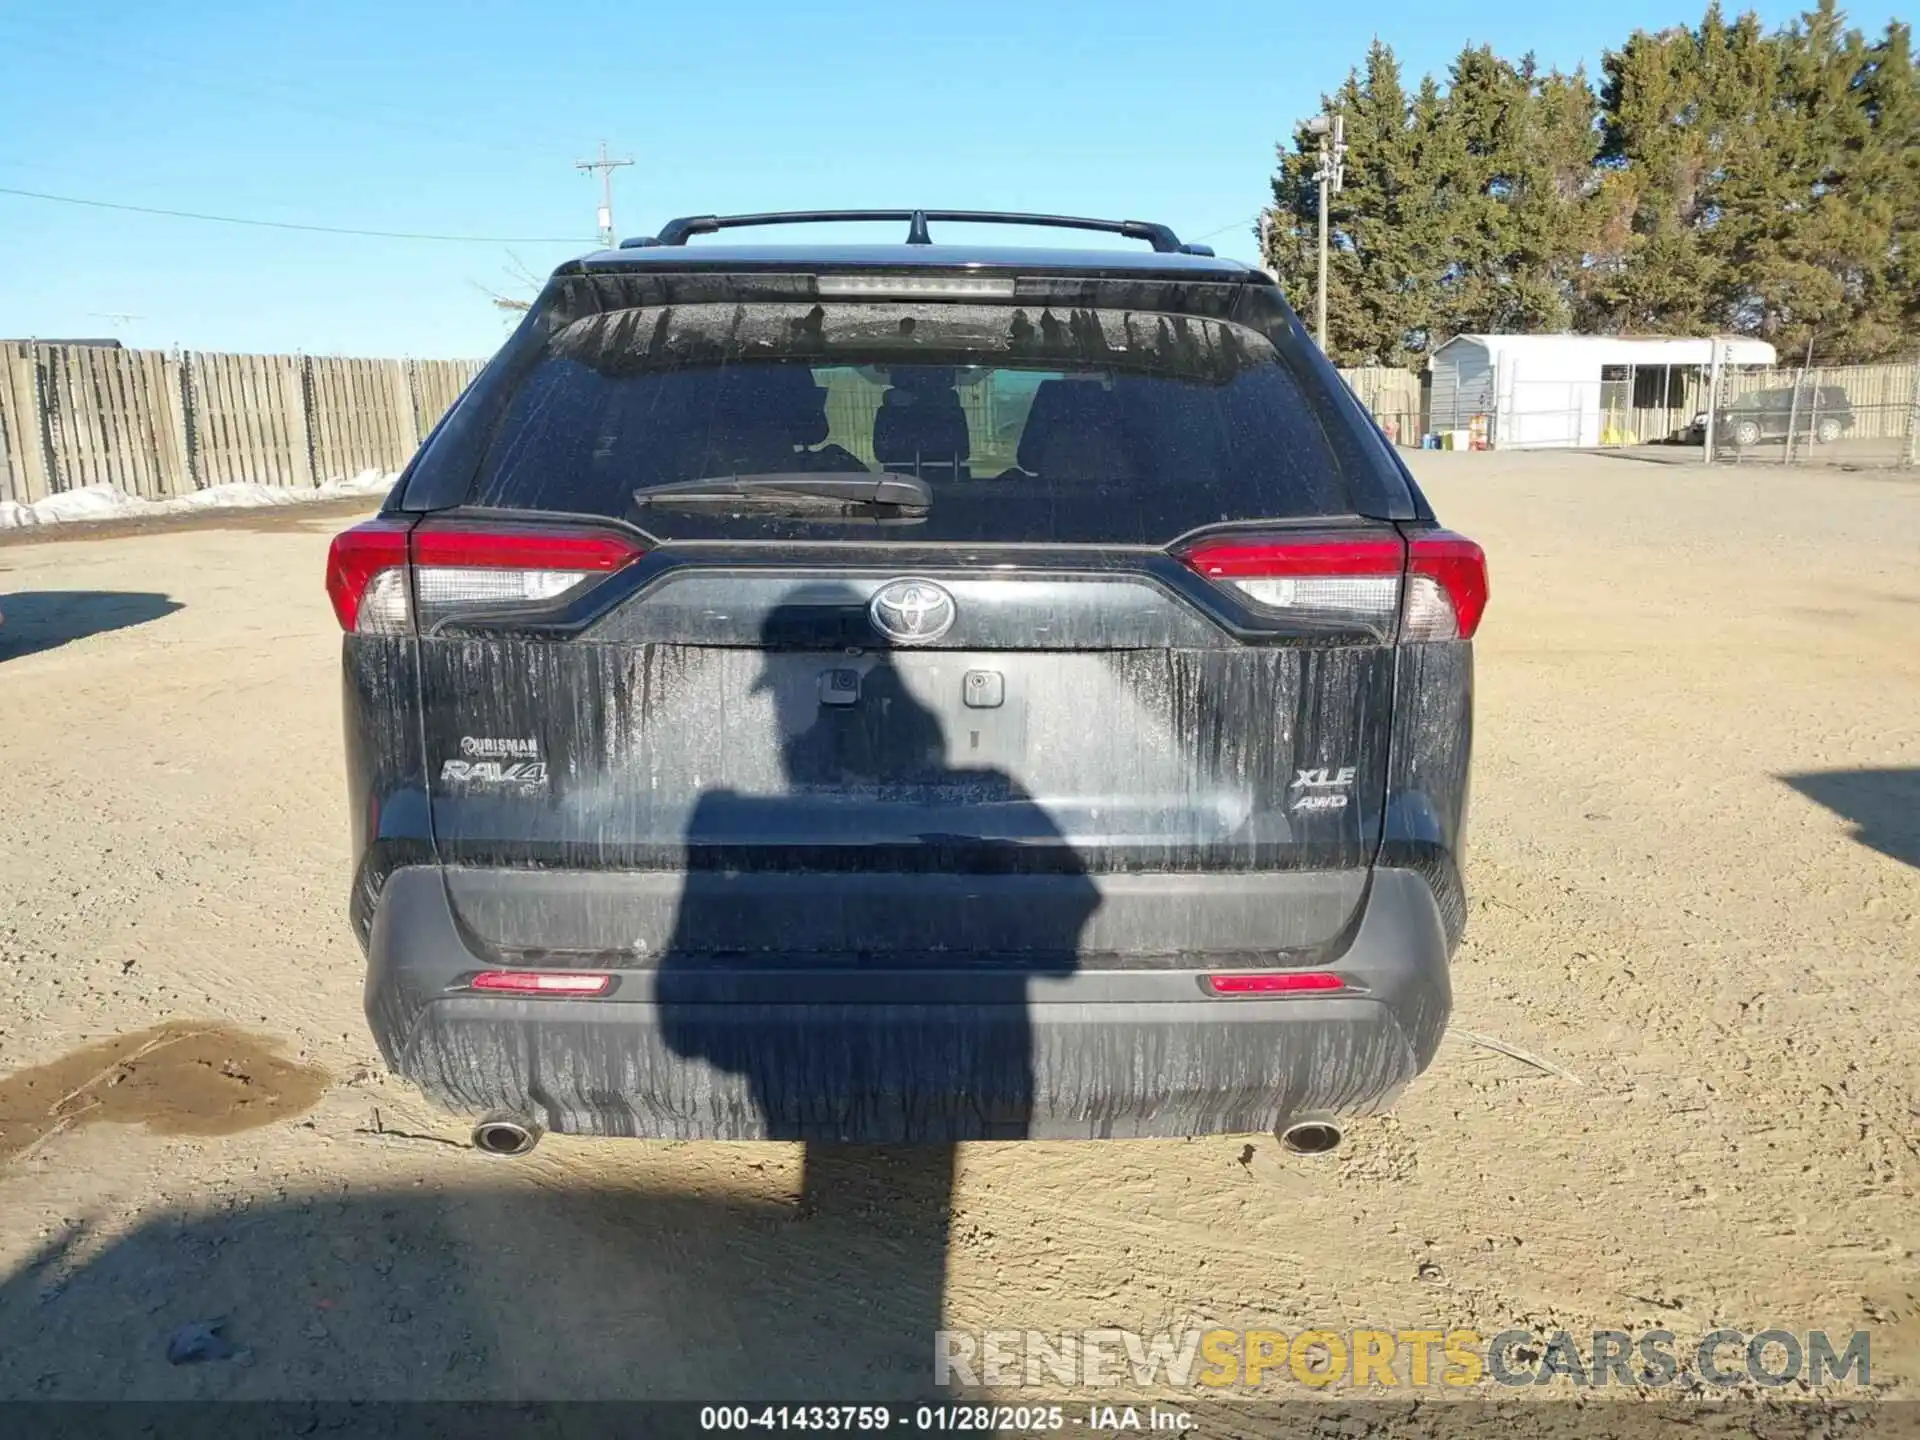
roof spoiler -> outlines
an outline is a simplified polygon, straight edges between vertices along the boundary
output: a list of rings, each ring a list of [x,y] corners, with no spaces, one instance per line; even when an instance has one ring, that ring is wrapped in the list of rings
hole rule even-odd
[[[724,216],[713,215],[681,217],[668,221],[655,236],[629,238],[621,242],[620,249],[684,245],[690,237],[737,228],[816,223],[895,221],[908,223],[907,245],[930,245],[929,221],[1019,225],[1100,232],[1147,241],[1155,252],[1212,256],[1209,246],[1182,243],[1171,228],[1163,224],[1133,220],[1120,221],[1016,212],[948,210],[888,210],[833,210],[770,212]]]

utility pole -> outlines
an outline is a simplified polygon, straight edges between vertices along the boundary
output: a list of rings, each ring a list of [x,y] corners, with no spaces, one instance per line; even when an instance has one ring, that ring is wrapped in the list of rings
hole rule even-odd
[[[1920,466],[1920,364],[1915,369],[1915,376],[1912,400],[1909,415],[1905,464],[1910,467]]]
[[[1329,201],[1328,183],[1323,168],[1318,185],[1318,237],[1315,338],[1318,345],[1325,353],[1327,337],[1327,288],[1328,244],[1327,240]]]
[[[1719,424],[1720,394],[1722,381],[1722,365],[1723,345],[1720,337],[1715,336],[1712,343],[1707,401],[1707,415],[1703,459],[1705,463],[1710,465],[1715,461],[1716,443],[1716,434]]]
[[[602,198],[598,213],[598,223],[601,240],[604,246],[611,248],[617,243],[613,226],[612,203],[612,176],[615,169],[635,163],[631,158],[613,159],[609,157],[607,145],[603,139],[599,145],[598,159],[576,162],[576,168],[584,173],[599,173],[602,183]]]
[[[1344,163],[1347,148],[1344,139],[1344,116],[1336,113],[1330,117],[1324,114],[1307,121],[1307,133],[1318,137],[1318,162],[1314,178],[1318,186],[1318,252],[1315,342],[1325,351],[1327,346],[1327,293],[1329,194],[1343,189]]]

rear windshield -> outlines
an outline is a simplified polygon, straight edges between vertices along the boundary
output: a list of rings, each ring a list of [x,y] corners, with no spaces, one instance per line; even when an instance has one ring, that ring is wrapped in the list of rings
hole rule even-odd
[[[559,331],[506,406],[470,500],[489,507],[616,516],[661,536],[830,538],[877,524],[872,515],[788,506],[636,503],[635,491],[689,481],[772,474],[890,472],[924,480],[933,499],[902,540],[1162,544],[1193,528],[1222,521],[1338,514],[1351,509],[1332,449],[1302,384],[1263,335],[1229,322],[1142,312],[863,303],[839,305],[707,305],[638,309],[594,316]]]

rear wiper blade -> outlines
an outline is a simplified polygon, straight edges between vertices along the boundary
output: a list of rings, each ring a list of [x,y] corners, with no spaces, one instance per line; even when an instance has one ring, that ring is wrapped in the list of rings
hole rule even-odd
[[[914,476],[891,472],[825,473],[800,471],[717,476],[643,487],[633,492],[634,503],[643,506],[660,500],[719,499],[790,495],[798,498],[921,509],[929,508],[933,496],[928,484]]]

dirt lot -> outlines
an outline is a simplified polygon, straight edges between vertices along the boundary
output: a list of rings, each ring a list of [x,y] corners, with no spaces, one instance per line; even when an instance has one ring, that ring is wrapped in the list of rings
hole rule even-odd
[[[1361,1124],[1336,1159],[1287,1158],[1270,1137],[966,1147],[950,1222],[912,1155],[849,1156],[844,1207],[796,1218],[793,1147],[548,1141],[529,1161],[493,1162],[464,1149],[464,1129],[384,1079],[359,1013],[360,957],[345,924],[346,860],[334,628],[320,582],[330,516],[0,546],[0,856],[0,1388],[3,1397],[807,1395],[842,1401],[913,1389],[940,1302],[951,1328],[1334,1327],[1870,1331],[1875,1387],[1920,1398],[1920,1097],[1920,479],[1884,475],[1701,469],[1592,457],[1418,455],[1436,505],[1489,550],[1495,599],[1482,633],[1469,936],[1456,962],[1457,1032],[1392,1117]],[[223,1024],[174,1057],[180,1080],[96,1106],[86,1084],[159,1024]],[[166,1341],[184,1324],[223,1317],[240,1359],[170,1367]],[[1488,1049],[1466,1032],[1540,1056],[1566,1077]]]

